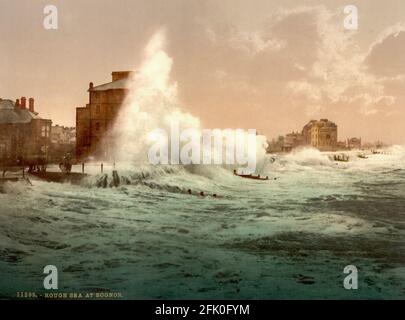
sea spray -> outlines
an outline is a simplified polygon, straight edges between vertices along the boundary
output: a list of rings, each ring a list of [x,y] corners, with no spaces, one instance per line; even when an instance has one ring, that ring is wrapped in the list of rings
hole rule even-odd
[[[147,155],[151,144],[151,132],[158,128],[169,131],[171,123],[174,121],[178,122],[181,129],[192,128],[199,130],[200,126],[199,120],[191,115],[180,110],[178,100],[177,83],[170,81],[170,74],[173,61],[164,50],[166,41],[164,30],[159,30],[152,38],[147,45],[144,52],[144,59],[139,68],[138,72],[134,73],[129,82],[129,93],[125,100],[113,129],[112,133],[115,138],[115,156],[117,160],[130,162],[135,165],[142,165],[148,163]]]
[[[165,51],[166,36],[164,30],[160,30],[151,38],[144,51],[144,58],[138,70],[129,80],[129,91],[112,131],[112,135],[115,139],[114,157],[116,161],[128,163],[133,166],[137,166],[149,164],[192,164],[231,165],[230,169],[241,168],[251,172],[256,171],[258,163],[260,171],[264,169],[265,150],[267,145],[265,137],[240,130],[227,130],[213,129],[214,133],[218,130],[223,137],[221,143],[212,145],[204,143],[204,133],[207,129],[201,130],[199,119],[180,109],[176,83],[169,78],[173,62]],[[150,147],[159,142],[160,159],[151,162],[151,156],[156,150]],[[232,145],[225,137],[230,133],[238,139]],[[184,138],[188,135],[192,138],[189,142]],[[204,162],[206,158],[212,159],[211,163]],[[178,131],[173,134],[173,127]],[[180,161],[185,158],[190,158],[190,160]],[[220,157],[216,157],[219,153]]]

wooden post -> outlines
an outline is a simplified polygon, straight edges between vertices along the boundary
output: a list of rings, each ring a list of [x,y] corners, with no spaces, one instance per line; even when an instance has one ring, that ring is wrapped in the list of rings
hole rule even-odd
[[[23,177],[25,180],[25,169],[24,165],[22,169]]]
[[[84,171],[85,163],[83,161],[82,166],[82,173],[84,173]]]
[[[101,173],[103,173],[103,163],[101,163]]]

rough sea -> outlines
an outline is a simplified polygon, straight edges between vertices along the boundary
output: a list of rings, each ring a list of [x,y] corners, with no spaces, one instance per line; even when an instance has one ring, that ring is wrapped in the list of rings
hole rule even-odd
[[[124,299],[314,299],[405,298],[405,148],[397,146],[387,150],[386,154],[370,154],[367,159],[358,158],[353,151],[349,163],[331,161],[327,155],[312,149],[305,149],[285,155],[276,155],[274,164],[269,157],[260,169],[261,173],[270,177],[269,181],[247,180],[233,175],[232,170],[211,166],[132,167],[115,166],[123,183],[118,187],[97,188],[97,180],[100,176],[97,165],[86,169],[95,172],[81,185],[50,183],[31,177],[32,186],[21,181],[0,185],[0,298],[13,298],[20,291],[43,293],[43,267],[54,264],[58,269],[59,292],[120,292]],[[347,290],[343,287],[344,267],[352,264],[358,268],[358,290]],[[204,190],[206,197],[186,194],[189,188],[194,194]],[[112,167],[104,166],[110,180]]]

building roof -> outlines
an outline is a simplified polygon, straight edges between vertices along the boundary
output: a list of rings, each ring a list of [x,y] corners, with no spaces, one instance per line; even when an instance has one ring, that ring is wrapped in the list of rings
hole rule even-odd
[[[325,126],[326,127],[337,127],[337,125],[333,122],[327,119],[320,119],[319,121],[315,120],[312,120],[307,123],[304,127],[304,129],[308,129],[313,126],[315,125],[321,127]]]
[[[16,108],[14,102],[10,100],[4,100],[0,99],[0,124],[21,123],[29,123],[33,119],[42,119],[35,113],[31,113],[28,109],[24,109]]]
[[[90,91],[103,91],[115,89],[129,89],[128,83],[127,79],[123,78],[125,79],[121,79],[104,84],[97,86],[96,86],[89,90]]]

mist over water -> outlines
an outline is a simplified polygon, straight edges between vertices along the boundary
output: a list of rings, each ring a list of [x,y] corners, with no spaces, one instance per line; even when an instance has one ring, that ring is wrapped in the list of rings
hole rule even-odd
[[[148,153],[153,143],[160,141],[167,146],[169,153],[174,152],[170,134],[174,127],[179,135],[186,130],[193,130],[197,136],[197,141],[201,146],[199,154],[202,158],[203,152],[208,152],[212,155],[216,151],[222,155],[225,164],[227,142],[224,136],[222,145],[215,146],[202,144],[202,139],[204,132],[200,125],[199,119],[182,110],[178,99],[177,84],[170,77],[173,61],[165,51],[166,39],[165,30],[160,30],[152,37],[144,50],[144,58],[140,66],[129,81],[129,93],[120,112],[112,131],[115,142],[114,158],[118,161],[125,162],[133,166],[148,164]],[[265,149],[267,145],[266,137],[257,135],[254,143],[255,151],[255,167],[252,171],[256,170],[256,163],[260,170],[264,164]],[[180,141],[180,149],[186,145],[186,141]],[[244,140],[248,142],[248,135],[244,132]],[[248,148],[244,146],[243,152],[247,154]],[[227,129],[235,136],[236,131]],[[164,140],[166,132],[168,137],[167,141]],[[173,159],[170,153],[168,158]],[[214,150],[216,146],[220,150]],[[215,130],[221,130],[225,128]]]
[[[147,155],[150,147],[153,141],[150,133],[157,129],[162,129],[169,133],[173,122],[178,123],[180,129],[194,128],[199,131],[200,127],[199,120],[191,115],[182,111],[179,105],[177,90],[177,83],[171,81],[170,76],[173,60],[169,57],[165,51],[165,45],[166,39],[164,29],[154,35],[147,45],[144,51],[144,59],[142,63],[130,80],[129,90],[129,94],[120,112],[112,133],[116,138],[116,146],[115,153],[118,160],[130,162],[132,164],[144,164],[148,163]]]

